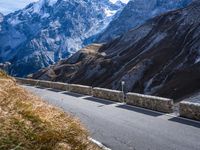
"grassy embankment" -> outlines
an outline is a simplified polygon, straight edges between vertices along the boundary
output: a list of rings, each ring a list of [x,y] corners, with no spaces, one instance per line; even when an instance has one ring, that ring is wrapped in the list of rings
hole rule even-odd
[[[43,150],[90,150],[88,149],[94,150],[98,148],[89,142],[88,137],[88,133],[82,126],[78,120],[63,112],[57,108],[49,105],[44,102],[39,98],[28,92],[16,84],[15,80],[8,76],[0,70],[0,150]]]

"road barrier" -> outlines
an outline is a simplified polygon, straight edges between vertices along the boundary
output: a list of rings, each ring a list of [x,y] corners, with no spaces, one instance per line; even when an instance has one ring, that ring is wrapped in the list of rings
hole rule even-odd
[[[123,100],[123,95],[121,91],[107,89],[101,88],[93,88],[93,96],[99,98],[110,100],[118,102],[122,102]]]
[[[153,96],[145,95],[134,93],[127,93],[126,98],[126,102],[127,104],[141,107],[149,109],[158,111],[162,112],[169,113],[173,112],[173,100],[171,99],[164,98]]]
[[[35,83],[35,85],[41,86],[42,87],[51,88],[51,82],[49,81],[45,81],[37,80]],[[33,80],[32,82],[34,82]]]
[[[51,88],[59,90],[68,91],[69,91],[69,84],[65,83],[57,82],[51,82]]]
[[[78,94],[92,95],[92,87],[88,86],[79,85],[75,84],[69,84],[69,89],[67,89],[71,92],[80,93]]]
[[[28,79],[20,78],[15,78],[18,83],[23,84],[27,84],[34,85],[38,84],[39,80]]]
[[[193,119],[195,120],[199,120],[200,122],[200,103],[197,103],[188,101],[184,101],[180,103],[179,111],[180,115],[181,116],[187,118]]]
[[[63,83],[57,82],[45,81],[29,79],[20,78],[16,78],[16,81],[21,84],[29,84],[35,86],[40,86],[48,88],[52,88],[60,90],[68,91],[81,94],[94,96],[95,97],[109,100],[117,102],[123,102],[123,93],[120,91],[101,88],[96,87],[94,88],[87,86],[72,84]],[[127,104],[145,108],[157,111],[168,113],[172,113],[173,111],[173,100],[171,99],[164,98],[153,96],[144,95],[135,93],[127,93],[126,96],[126,102]],[[180,103],[180,115],[184,117],[193,119],[200,120],[200,104],[198,103],[194,103],[186,101]]]
[[[107,89],[103,88],[99,88],[97,87],[93,88],[89,86],[78,85],[76,84],[70,84],[57,82],[45,81],[29,79],[17,78],[16,79],[19,83],[26,84],[30,84],[36,86],[40,86],[48,88],[52,88],[60,90],[68,91],[81,94],[94,96],[95,97],[109,100],[117,102],[123,102],[123,93],[120,91]],[[162,112],[171,113],[173,110],[173,100],[159,97],[143,95],[141,94],[132,93],[128,93],[126,96],[126,102],[127,104],[137,106],[146,108]]]

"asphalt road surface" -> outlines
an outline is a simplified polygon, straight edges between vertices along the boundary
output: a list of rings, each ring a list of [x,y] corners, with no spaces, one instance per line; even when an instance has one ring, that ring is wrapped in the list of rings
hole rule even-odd
[[[79,118],[81,121],[91,133],[91,137],[97,140],[109,148],[115,150],[200,150],[200,122],[191,121],[189,120],[176,117],[166,114],[164,114],[144,109],[123,104],[95,98],[90,96],[81,95],[64,91],[59,91],[52,89],[45,89],[37,87],[26,86],[24,85],[25,88],[35,94],[42,97],[44,100],[53,105],[62,108],[66,112],[70,113],[74,116]]]

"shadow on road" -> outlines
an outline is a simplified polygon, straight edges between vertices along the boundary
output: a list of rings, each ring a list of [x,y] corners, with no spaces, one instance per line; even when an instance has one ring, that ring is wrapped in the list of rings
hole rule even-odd
[[[30,84],[22,84],[18,83],[21,85],[28,86],[33,86]]]
[[[116,107],[128,110],[140,113],[151,116],[156,117],[160,116],[163,114],[155,112],[146,110],[145,109],[133,106],[125,105],[118,105],[120,106],[116,106]]]
[[[195,127],[200,128],[200,121],[199,123],[188,120],[186,120],[182,118],[172,118],[168,120],[171,121],[183,124]]]
[[[100,103],[106,105],[110,105],[115,103],[110,101],[109,101],[98,98],[92,97],[85,97],[87,98],[83,98],[83,99],[95,102]]]
[[[85,95],[80,94],[71,92],[64,92],[61,94],[69,95],[70,96],[77,97],[77,98],[85,96]]]
[[[45,87],[37,86],[35,87],[41,89],[47,89]]]
[[[55,92],[62,92],[62,90],[54,89],[51,88],[47,89],[47,90]]]

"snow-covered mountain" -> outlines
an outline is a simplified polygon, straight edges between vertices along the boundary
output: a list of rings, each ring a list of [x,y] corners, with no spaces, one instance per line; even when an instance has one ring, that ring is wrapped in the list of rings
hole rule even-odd
[[[114,38],[124,33],[133,28],[139,27],[141,25],[146,21],[149,19],[166,12],[177,9],[186,7],[186,6],[192,2],[192,0],[130,0],[129,2],[120,14],[112,20],[108,27],[101,33],[97,37],[96,42],[105,42]]]
[[[73,53],[75,52],[83,46],[83,41],[89,37],[103,30],[110,22],[114,14],[122,9],[126,5],[120,2],[112,3],[108,0],[45,0],[41,0],[38,2],[32,3],[25,8],[14,13],[12,13],[4,17],[4,21],[0,22],[0,62],[4,62],[8,61],[12,63],[11,75],[23,76],[54,63],[61,59],[69,57]],[[89,43],[89,40],[84,42]]]
[[[184,7],[192,0],[132,0],[126,5],[119,0],[114,3],[109,0],[41,0],[38,2],[32,3],[25,8],[16,12],[0,18],[4,18],[0,25],[0,63],[10,62],[12,63],[10,73],[16,76],[23,76],[36,71],[41,68],[49,66],[62,59],[67,58],[83,47],[90,44],[94,41],[102,42],[107,41],[120,35],[132,28],[140,25],[150,18],[170,10]]]
[[[118,38],[102,45],[100,44],[93,44],[79,51],[68,59],[61,61],[55,65],[41,70],[31,76],[38,79],[58,81],[70,83],[83,84],[92,86],[103,87],[121,90],[121,81],[125,81],[125,87],[126,91],[131,91],[135,92],[162,96],[172,98],[178,101],[185,96],[196,93],[200,88],[200,8],[200,1],[197,0],[185,8],[169,12],[158,16],[148,21],[136,29],[131,30]]]

